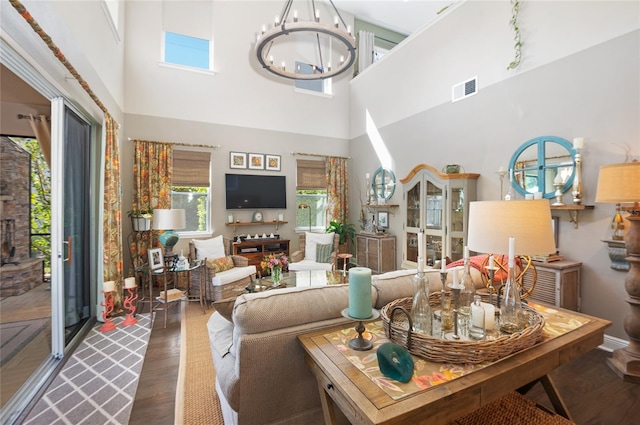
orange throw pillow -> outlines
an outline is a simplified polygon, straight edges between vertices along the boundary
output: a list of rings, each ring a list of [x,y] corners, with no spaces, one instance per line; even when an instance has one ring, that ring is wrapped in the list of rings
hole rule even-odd
[[[216,273],[232,269],[234,265],[232,256],[228,256],[220,258],[211,260],[207,259],[207,266],[213,269]]]

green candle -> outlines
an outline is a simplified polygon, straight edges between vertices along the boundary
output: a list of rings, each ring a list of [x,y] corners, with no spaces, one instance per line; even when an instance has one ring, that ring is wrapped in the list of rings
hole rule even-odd
[[[358,319],[366,319],[372,317],[371,273],[371,269],[362,267],[355,267],[350,269],[349,270],[349,307],[348,311],[350,317]]]

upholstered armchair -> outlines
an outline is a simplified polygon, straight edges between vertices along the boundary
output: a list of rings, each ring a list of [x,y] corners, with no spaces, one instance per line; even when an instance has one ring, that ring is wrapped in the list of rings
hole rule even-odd
[[[304,232],[299,237],[299,250],[290,255],[289,267],[289,271],[319,270],[325,270],[330,271],[336,269],[339,240],[339,235],[335,233],[318,233]]]
[[[257,271],[255,265],[248,265],[248,259],[242,256],[236,255],[230,255],[230,243],[229,239],[219,236],[214,238],[205,240],[199,239],[193,239],[189,242],[190,258],[202,260],[205,262],[205,281],[207,285],[211,284],[213,288],[213,300],[217,301],[228,298],[233,298],[244,292],[246,287],[255,279]]]

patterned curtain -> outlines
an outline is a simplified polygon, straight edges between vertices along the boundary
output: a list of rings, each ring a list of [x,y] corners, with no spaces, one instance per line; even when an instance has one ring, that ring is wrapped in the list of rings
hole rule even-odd
[[[325,168],[327,176],[327,222],[331,221],[346,222],[348,218],[348,166],[348,158],[332,157],[327,157],[325,161]]]
[[[132,208],[137,210],[152,209],[166,209],[171,208],[172,159],[173,151],[172,145],[168,143],[139,140],[134,140],[134,153],[133,176],[134,190]],[[153,235],[149,232],[140,232],[129,244],[131,258],[146,263],[147,249],[153,245]],[[159,246],[156,241],[155,246]]]
[[[105,143],[106,147],[104,164],[105,168],[104,177],[103,222],[103,281],[115,281],[116,287],[114,302],[117,310],[120,306],[122,301],[123,261],[122,244],[121,193],[120,168],[118,142],[118,125],[108,113],[105,116],[104,126],[106,134]]]

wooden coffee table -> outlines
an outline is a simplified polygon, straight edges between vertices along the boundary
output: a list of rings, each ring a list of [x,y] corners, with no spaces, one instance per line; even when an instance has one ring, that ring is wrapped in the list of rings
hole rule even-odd
[[[541,381],[558,413],[570,417],[548,374],[555,369],[602,344],[605,330],[612,322],[566,310],[558,309],[563,312],[588,319],[587,323],[563,335],[541,342],[530,348],[506,357],[467,375],[395,400],[375,384],[346,358],[325,336],[348,327],[342,326],[303,335],[298,337],[305,350],[306,362],[317,379],[326,424],[336,424],[341,415],[336,406],[352,424],[397,424],[416,423],[445,424],[513,391]]]

